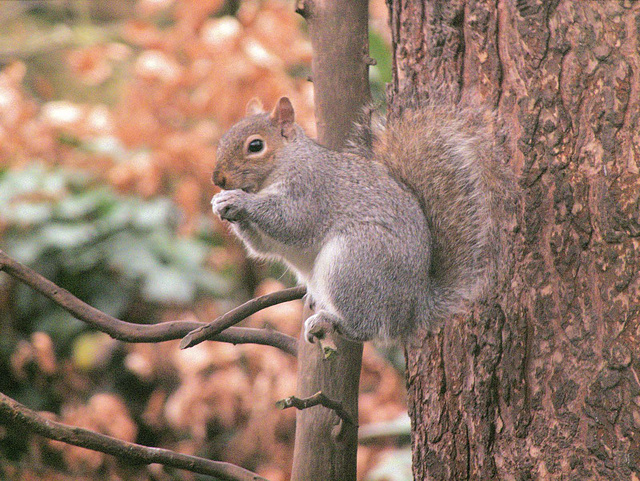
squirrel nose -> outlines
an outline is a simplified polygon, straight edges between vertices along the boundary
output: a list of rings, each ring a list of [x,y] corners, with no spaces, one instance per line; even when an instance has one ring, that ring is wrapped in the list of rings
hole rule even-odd
[[[217,186],[223,189],[225,188],[226,183],[226,179],[224,175],[222,173],[217,170],[216,169],[213,173],[212,178],[213,183]]]

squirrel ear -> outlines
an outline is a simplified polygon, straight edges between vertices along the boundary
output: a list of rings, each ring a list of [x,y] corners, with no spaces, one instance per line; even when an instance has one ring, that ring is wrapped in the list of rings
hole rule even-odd
[[[290,101],[287,97],[281,97],[278,101],[270,116],[271,120],[279,126],[282,134],[286,138],[290,139],[295,130],[294,131],[295,114],[294,109]]]
[[[254,96],[248,103],[246,107],[246,116],[250,116],[259,114],[264,113],[264,108],[262,103],[260,99]]]

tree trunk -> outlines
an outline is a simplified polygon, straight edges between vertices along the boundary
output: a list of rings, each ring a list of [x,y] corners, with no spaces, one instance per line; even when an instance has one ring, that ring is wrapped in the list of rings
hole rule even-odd
[[[469,95],[480,96],[496,108],[504,124],[512,169],[517,173],[523,202],[511,235],[511,252],[495,297],[478,304],[470,315],[453,318],[440,333],[423,334],[408,352],[407,382],[413,430],[414,475],[417,480],[501,479],[640,480],[640,260],[640,54],[640,3],[631,1],[443,0],[412,2],[389,0],[394,48],[394,81],[388,92],[395,110],[414,96],[427,97],[437,89],[457,101]]]
[[[298,2],[298,12],[307,20],[313,49],[312,76],[314,87],[316,120],[318,128],[318,143],[335,150],[342,148],[357,114],[370,99],[367,58],[368,50],[368,5],[366,0],[306,0]],[[342,422],[334,412],[320,405],[297,413],[295,447],[291,481],[356,481],[357,425]],[[342,338],[336,339],[338,353],[330,359],[325,359],[318,344],[311,345],[301,336],[298,358],[298,396],[307,397],[321,391],[330,398],[340,402],[354,421],[358,419],[358,390],[362,356],[362,345]],[[311,313],[305,309],[305,319]]]

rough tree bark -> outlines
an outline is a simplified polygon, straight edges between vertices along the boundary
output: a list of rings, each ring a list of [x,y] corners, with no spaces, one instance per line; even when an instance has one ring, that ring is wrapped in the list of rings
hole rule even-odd
[[[413,2],[389,0],[392,32],[395,45],[394,80],[389,93],[395,109],[415,95],[427,96],[436,89],[445,90],[455,102],[471,93],[480,96],[497,109],[504,123],[512,168],[518,173],[523,203],[511,236],[512,253],[497,295],[475,307],[473,314],[452,320],[439,334],[423,334],[415,347],[408,349],[407,381],[412,422],[415,479],[506,479],[627,480],[640,478],[640,251],[640,3],[632,1],[440,0]]]
[[[370,99],[370,89],[368,79],[368,2],[364,0],[304,0],[297,3],[297,11],[307,20],[313,49],[312,78],[314,87],[316,120],[318,128],[318,141],[330,149],[339,150],[344,144],[356,115]],[[341,422],[335,412],[319,405],[297,413],[294,457],[291,481],[323,480],[328,481],[352,481],[356,480],[357,425]],[[324,359],[318,344],[310,345],[301,337],[298,355],[298,397],[307,397],[321,391],[330,398],[341,403],[352,419],[358,419],[358,391],[362,354],[362,344],[336,338],[338,354],[330,359]]]

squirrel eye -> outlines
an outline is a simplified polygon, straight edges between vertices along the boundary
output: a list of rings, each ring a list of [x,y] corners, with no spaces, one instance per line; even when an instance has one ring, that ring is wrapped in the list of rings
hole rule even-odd
[[[247,146],[247,149],[249,153],[257,153],[261,152],[264,148],[265,146],[265,142],[261,139],[256,138],[250,141]]]

